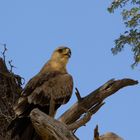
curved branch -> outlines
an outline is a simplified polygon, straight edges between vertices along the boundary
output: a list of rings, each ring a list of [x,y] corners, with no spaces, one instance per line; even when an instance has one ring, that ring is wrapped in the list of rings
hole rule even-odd
[[[60,116],[58,120],[64,123],[69,124],[73,123],[80,118],[82,114],[86,112],[85,110],[90,110],[88,109],[92,108],[98,103],[102,101],[109,96],[113,94],[122,88],[125,87],[138,84],[138,81],[136,81],[132,79],[128,79],[124,78],[126,79],[116,80],[116,81],[113,79],[110,80],[100,87],[83,98],[82,99],[82,100],[77,102],[71,107],[63,114]],[[85,109],[83,109],[84,107]]]
[[[93,114],[95,114],[104,104],[104,102],[101,102],[99,103],[95,106],[89,110],[87,112],[84,116],[75,122],[69,125],[68,124],[68,129],[72,131],[77,129],[81,127],[82,126],[83,126],[89,121],[90,121],[91,118]]]
[[[66,125],[61,122],[58,121],[54,119],[46,114],[42,112],[38,109],[35,109],[31,111],[30,115],[32,123],[36,131],[42,138],[42,140],[49,140],[47,139],[52,140],[77,140],[79,139],[75,137],[71,131],[70,132]],[[49,137],[53,136],[52,137],[52,138]]]

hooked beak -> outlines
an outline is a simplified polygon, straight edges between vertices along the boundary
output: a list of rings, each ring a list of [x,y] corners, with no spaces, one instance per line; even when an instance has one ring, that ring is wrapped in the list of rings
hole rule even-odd
[[[66,56],[67,54],[70,59],[71,56],[71,51],[68,47],[66,50]]]

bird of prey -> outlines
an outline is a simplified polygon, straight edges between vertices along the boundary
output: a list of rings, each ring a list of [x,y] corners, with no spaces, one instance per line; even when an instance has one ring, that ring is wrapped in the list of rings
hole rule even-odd
[[[43,67],[38,74],[33,77],[29,81],[26,85],[21,94],[21,96],[16,103],[13,108],[16,115],[16,117],[11,123],[8,128],[8,130],[12,129],[12,133],[11,137],[13,138],[17,135],[20,137],[24,137],[21,139],[32,140],[33,138],[33,127],[30,120],[29,115],[31,111],[35,108],[39,108],[40,110],[53,117],[54,117],[56,111],[62,104],[66,104],[69,100],[72,94],[73,86],[73,79],[71,75],[67,72],[66,66],[70,57],[71,57],[71,50],[67,47],[63,47],[63,46],[56,49],[55,49],[50,59]],[[30,133],[30,137],[27,133]],[[26,135],[26,139],[24,136],[22,135]],[[25,133],[26,130],[28,132],[26,133]],[[31,129],[32,127],[32,131],[30,131]]]
[[[123,138],[122,138],[116,134],[112,132],[108,132],[103,135],[101,135],[99,139],[102,140],[123,140]]]

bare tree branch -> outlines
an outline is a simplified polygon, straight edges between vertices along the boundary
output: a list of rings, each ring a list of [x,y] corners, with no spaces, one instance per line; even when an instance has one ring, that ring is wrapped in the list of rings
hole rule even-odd
[[[83,107],[87,110],[88,110],[94,106],[98,103],[104,100],[104,99],[118,91],[120,89],[124,87],[133,85],[138,84],[138,81],[132,80],[133,79],[128,79],[116,80],[116,81],[113,79],[107,82],[102,86],[97,89],[89,94],[83,98],[82,99],[79,103],[79,101],[77,102],[71,107],[63,114],[60,116],[58,120],[67,124],[70,124],[74,122],[80,118],[82,114],[86,112],[82,107]]]
[[[38,109],[35,109],[31,111],[30,115],[32,123],[36,131],[42,138],[42,140],[48,140],[48,135],[52,136],[54,137],[49,140],[52,140],[78,140],[78,137],[77,139],[75,135],[74,137],[74,134],[70,131],[69,130],[66,125],[61,122],[58,121],[54,119],[46,114],[42,112]]]
[[[100,140],[99,135],[98,129],[98,125],[97,124],[94,130],[94,140]]]
[[[12,60],[8,61],[8,62],[10,66],[10,71],[12,74],[13,68],[17,68],[12,64]]]
[[[85,113],[85,115],[75,122],[69,125],[68,124],[68,129],[73,131],[74,130],[80,128],[80,127],[85,125],[88,121],[90,121],[91,118],[93,114],[94,114],[105,104],[102,102],[98,103],[96,103],[98,104],[94,106],[94,107],[87,111],[87,113]]]
[[[75,93],[78,101],[81,101],[82,99],[82,98],[78,89],[76,88],[75,87],[76,92]]]

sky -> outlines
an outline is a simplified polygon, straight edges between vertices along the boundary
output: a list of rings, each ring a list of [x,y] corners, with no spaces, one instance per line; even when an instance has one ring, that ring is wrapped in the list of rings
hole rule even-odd
[[[72,0],[68,1],[64,0],[22,0],[14,0],[10,1],[6,0],[0,0],[0,43],[6,43],[8,50],[6,54],[6,60],[13,60],[13,65],[17,67],[14,70],[15,73],[20,75],[25,78],[26,82],[32,77],[37,74],[45,62],[49,59],[51,54],[56,47],[63,45],[72,49],[72,56],[67,67],[74,79],[74,87],[77,87],[83,97],[109,80],[113,78],[117,79],[128,78],[139,80],[140,71],[138,67],[132,70],[130,66],[133,61],[133,57],[129,47],[127,48],[121,53],[116,56],[112,56],[111,49],[114,45],[114,41],[125,29],[119,10],[112,14],[108,14],[107,8],[111,1],[109,0],[104,1],[102,0],[95,1],[91,0]],[[140,85],[128,87],[122,89],[112,96],[107,98],[105,101],[105,105],[95,114],[87,125],[77,130],[76,135],[82,140],[93,140],[93,130],[98,123],[100,135],[108,132],[114,132],[126,140],[131,140],[140,139],[139,131],[140,129],[140,121],[139,123],[140,114],[138,107],[140,104],[139,100],[140,96],[139,92],[140,90]],[[57,116],[59,116],[74,103],[77,101],[74,89],[73,95],[69,103],[58,110]],[[2,45],[0,45],[0,51],[3,51]]]

